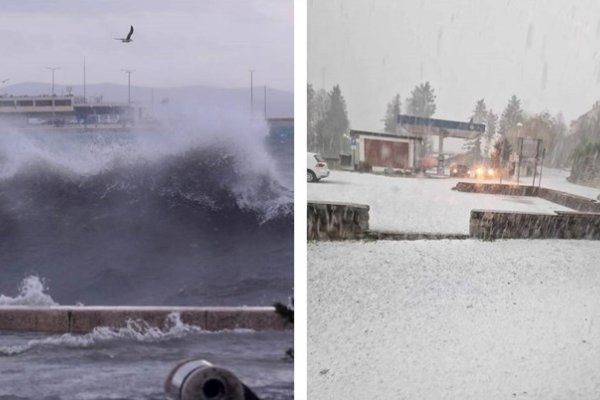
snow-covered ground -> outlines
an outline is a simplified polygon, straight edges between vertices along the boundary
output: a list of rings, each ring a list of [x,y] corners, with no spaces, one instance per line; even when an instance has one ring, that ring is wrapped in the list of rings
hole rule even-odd
[[[309,398],[314,399],[573,399],[597,399],[600,392],[600,272],[600,246],[594,241],[538,240],[511,240],[491,242],[442,240],[407,242],[333,242],[309,244],[308,259],[308,368]],[[397,191],[401,191],[406,180],[398,179]],[[340,180],[336,173],[331,181]]]
[[[348,202],[370,205],[370,228],[374,230],[387,230],[407,232],[468,233],[470,213],[471,209],[482,209],[550,213],[556,210],[569,211],[569,209],[548,201],[533,197],[502,196],[483,194],[464,193],[451,190],[461,178],[435,179],[392,177],[378,175],[339,171],[332,171],[330,176],[320,182],[308,184],[308,200]]]

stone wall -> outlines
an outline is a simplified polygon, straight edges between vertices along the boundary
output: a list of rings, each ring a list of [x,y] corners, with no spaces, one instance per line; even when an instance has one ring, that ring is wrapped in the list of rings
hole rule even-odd
[[[65,306],[49,307],[1,306],[0,311],[0,331],[23,331],[57,333],[87,333],[98,327],[122,328],[126,326],[128,320],[136,320],[143,321],[151,326],[167,330],[168,316],[174,312],[178,312],[182,322],[209,331],[218,331],[228,329],[279,330],[291,328],[285,319],[276,313],[273,307],[122,307],[71,307]]]
[[[540,188],[532,186],[503,184],[489,183],[463,182],[458,182],[454,189],[461,192],[481,193],[502,195],[523,196],[539,197],[546,200],[572,209],[580,212],[589,213],[600,213],[600,202],[595,200],[580,196],[547,188]]]
[[[356,204],[323,202],[309,202],[307,208],[307,240],[328,240],[359,239],[364,238],[369,228],[369,206]]]
[[[506,184],[490,183],[468,182],[458,182],[453,189],[462,192],[479,193],[516,196],[537,196],[538,188],[533,186],[517,185]]]
[[[557,212],[553,214],[524,213],[487,210],[472,210],[470,218],[470,236],[476,238],[487,240],[500,239],[517,239],[521,238],[538,239],[552,238],[565,239],[587,239],[600,240],[600,214],[596,213],[564,212]]]
[[[589,213],[600,213],[600,204],[598,201],[584,197],[574,195],[556,190],[545,188],[541,188],[538,193],[538,197],[545,199],[545,200],[553,202],[580,212]]]

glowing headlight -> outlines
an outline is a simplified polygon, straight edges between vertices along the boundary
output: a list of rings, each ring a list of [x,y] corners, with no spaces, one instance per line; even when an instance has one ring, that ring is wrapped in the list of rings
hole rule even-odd
[[[457,173],[457,170],[455,169],[453,169],[453,173]]]
[[[495,172],[494,169],[488,169],[488,175],[493,176]]]
[[[476,174],[478,175],[482,175],[484,171],[483,170],[482,168],[477,168],[476,170]]]

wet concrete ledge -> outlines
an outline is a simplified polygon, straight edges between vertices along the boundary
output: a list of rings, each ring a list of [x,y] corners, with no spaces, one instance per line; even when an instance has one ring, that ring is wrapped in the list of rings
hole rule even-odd
[[[152,326],[163,329],[167,328],[167,317],[172,313],[179,313],[182,322],[209,331],[216,331],[234,329],[271,330],[282,330],[291,328],[284,318],[277,314],[273,307],[170,307],[82,306],[31,307],[23,306],[0,306],[0,331],[40,332],[55,333],[87,333],[98,327],[122,328],[126,326],[128,320],[136,320],[143,321]]]

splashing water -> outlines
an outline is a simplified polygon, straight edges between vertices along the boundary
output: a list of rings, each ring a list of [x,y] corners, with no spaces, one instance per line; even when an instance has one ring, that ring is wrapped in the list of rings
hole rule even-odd
[[[48,289],[41,278],[37,276],[29,276],[23,280],[19,286],[18,295],[14,297],[7,296],[3,294],[0,294],[0,306],[24,306],[49,307],[59,305],[44,291]]]
[[[52,346],[60,346],[72,348],[88,348],[103,343],[118,340],[126,340],[149,343],[150,342],[159,342],[180,339],[192,334],[207,333],[198,327],[183,323],[179,313],[173,312],[165,318],[164,328],[155,327],[142,320],[127,320],[125,327],[120,328],[98,327],[88,334],[78,335],[69,333],[57,336],[51,336],[40,339],[33,339],[24,344],[0,347],[0,356],[12,356],[24,353],[34,348]]]

